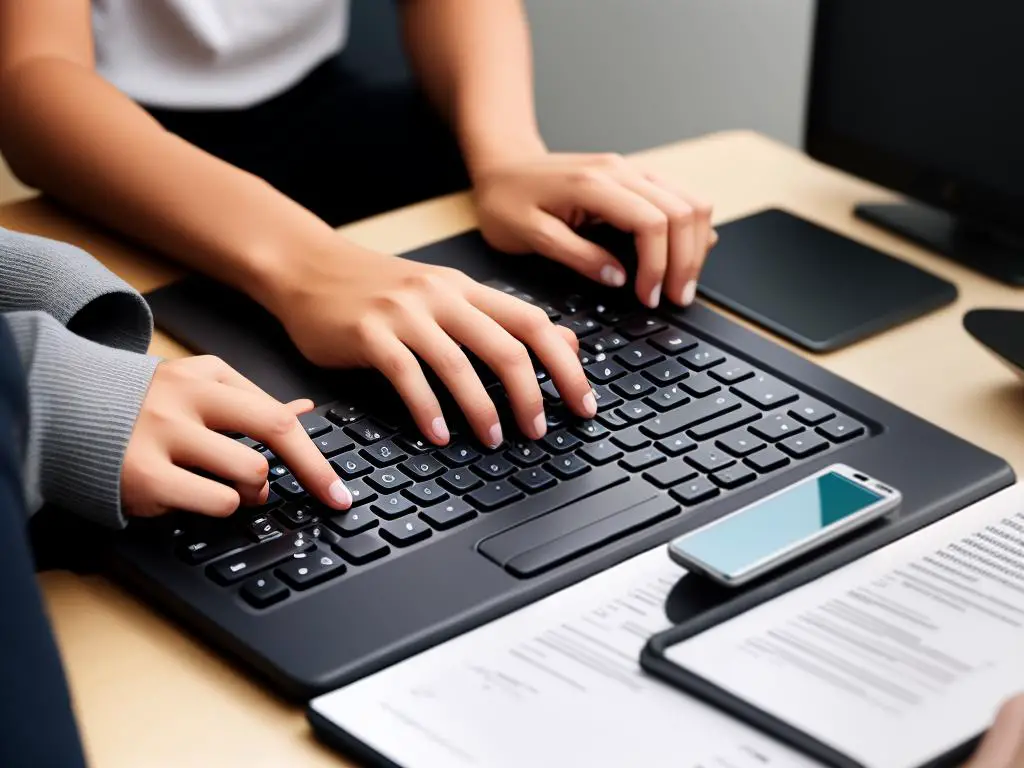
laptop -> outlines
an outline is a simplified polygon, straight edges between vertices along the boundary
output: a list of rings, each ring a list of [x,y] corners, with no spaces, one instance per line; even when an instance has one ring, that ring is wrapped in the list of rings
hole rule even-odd
[[[506,443],[492,453],[474,440],[449,403],[445,413],[454,432],[450,446],[438,449],[421,440],[400,400],[376,371],[323,371],[304,361],[275,320],[251,300],[203,278],[188,278],[149,295],[158,326],[196,352],[217,354],[278,398],[311,397],[318,407],[302,419],[308,432],[357,497],[356,506],[340,515],[317,506],[271,455],[272,498],[260,509],[242,509],[225,521],[180,514],[135,522],[109,540],[108,566],[117,579],[222,651],[283,697],[305,702],[621,562],[834,462],[848,463],[899,488],[905,500],[900,511],[857,535],[887,537],[917,528],[1010,484],[1014,474],[1002,460],[916,417],[740,326],[709,306],[643,308],[627,290],[609,291],[541,258],[509,257],[493,252],[475,231],[407,253],[409,259],[450,266],[541,307],[580,337],[580,358],[599,396],[599,414],[588,422],[568,414],[542,369],[549,433],[537,443],[520,438],[505,418]],[[731,597],[702,589],[676,594],[672,619],[682,620]],[[628,263],[635,261],[630,237],[602,229],[591,236]],[[500,401],[500,384],[484,370],[485,383]],[[807,558],[787,567],[807,568]]]

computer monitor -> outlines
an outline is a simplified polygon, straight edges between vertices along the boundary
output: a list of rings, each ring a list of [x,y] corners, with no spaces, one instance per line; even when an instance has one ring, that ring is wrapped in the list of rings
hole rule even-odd
[[[909,203],[859,205],[856,214],[1003,281],[1024,286],[1024,60],[1021,53],[1024,3],[1010,0],[818,0],[804,148],[814,158],[897,191],[912,199]]]

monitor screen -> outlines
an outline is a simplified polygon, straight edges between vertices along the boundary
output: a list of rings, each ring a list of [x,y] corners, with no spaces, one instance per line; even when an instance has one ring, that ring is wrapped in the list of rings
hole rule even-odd
[[[939,206],[983,220],[1024,224],[1024,21],[1024,3],[1011,0],[819,0],[807,141],[809,152],[820,159]]]

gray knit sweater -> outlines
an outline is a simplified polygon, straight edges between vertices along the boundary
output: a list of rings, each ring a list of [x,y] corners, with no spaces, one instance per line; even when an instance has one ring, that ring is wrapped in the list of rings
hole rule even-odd
[[[0,312],[12,330],[27,380],[30,406],[28,450],[25,455],[24,478],[26,502],[31,513],[47,502],[65,508],[106,526],[123,527],[126,523],[120,505],[120,476],[124,454],[136,419],[159,360],[145,354],[152,336],[152,314],[143,297],[85,252],[73,246],[0,228]]]

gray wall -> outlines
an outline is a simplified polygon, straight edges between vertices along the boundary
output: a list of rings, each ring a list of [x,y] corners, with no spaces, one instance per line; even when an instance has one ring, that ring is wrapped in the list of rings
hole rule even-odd
[[[538,109],[544,135],[554,149],[633,151],[721,129],[752,128],[795,146],[800,146],[813,7],[813,0],[526,0],[533,31],[537,77]]]

